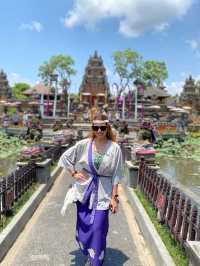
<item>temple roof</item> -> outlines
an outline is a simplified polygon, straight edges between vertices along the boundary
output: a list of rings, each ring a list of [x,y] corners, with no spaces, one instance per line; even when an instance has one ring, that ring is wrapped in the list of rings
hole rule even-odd
[[[51,95],[53,94],[50,87],[43,84],[44,83],[40,83],[36,85],[31,88],[26,90],[26,91],[23,92],[23,94],[28,95]]]
[[[155,96],[157,96],[157,98],[160,97],[169,97],[170,95],[166,90],[158,88],[152,87],[147,87],[144,91],[144,96],[145,98]]]
[[[93,56],[90,56],[89,59],[87,66],[85,68],[85,73],[84,73],[82,82],[80,88],[80,92],[92,92],[92,91],[96,93],[104,93],[105,91],[109,91],[109,86],[107,77],[106,72],[106,70],[104,66],[102,57],[98,55],[97,51],[95,51]]]

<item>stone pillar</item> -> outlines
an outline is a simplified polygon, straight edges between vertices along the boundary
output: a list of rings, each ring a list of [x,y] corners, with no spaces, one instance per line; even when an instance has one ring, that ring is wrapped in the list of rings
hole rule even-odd
[[[51,172],[51,167],[50,169],[51,163],[51,158],[50,160],[49,158],[41,162],[36,162],[36,175],[37,181],[41,184],[47,184],[50,178]]]
[[[139,166],[137,165],[133,165],[131,161],[125,161],[125,173],[127,186],[134,188],[138,187],[137,186],[138,172]]]

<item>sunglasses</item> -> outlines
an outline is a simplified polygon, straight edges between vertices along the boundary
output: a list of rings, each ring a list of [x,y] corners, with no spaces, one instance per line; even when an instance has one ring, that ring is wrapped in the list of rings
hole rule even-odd
[[[108,126],[95,126],[93,125],[92,127],[93,131],[98,131],[99,129],[103,132],[104,131],[106,131],[107,127]]]

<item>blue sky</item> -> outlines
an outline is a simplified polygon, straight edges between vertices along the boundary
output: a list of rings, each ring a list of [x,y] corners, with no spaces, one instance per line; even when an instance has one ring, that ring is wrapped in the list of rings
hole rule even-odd
[[[183,82],[190,73],[196,78],[200,80],[200,21],[199,17],[200,9],[200,0],[194,0],[100,0],[28,0],[8,0],[2,2],[0,6],[0,68],[4,69],[8,75],[11,84],[22,81],[28,82],[32,84],[36,83],[39,79],[37,75],[39,66],[53,55],[60,54],[68,54],[74,58],[77,75],[73,78],[72,91],[77,92],[89,57],[96,49],[102,57],[108,73],[110,84],[114,82],[112,55],[113,51],[131,48],[139,52],[145,60],[152,59],[166,61],[170,77],[166,81],[169,92],[173,94],[180,92]]]

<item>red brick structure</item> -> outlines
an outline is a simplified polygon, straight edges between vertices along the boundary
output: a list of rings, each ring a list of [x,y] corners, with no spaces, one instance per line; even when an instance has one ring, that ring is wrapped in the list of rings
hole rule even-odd
[[[106,73],[106,70],[104,66],[103,61],[101,56],[98,56],[97,52],[95,50],[94,56],[90,57],[87,65],[85,69],[85,72],[82,83],[80,87],[80,99],[81,103],[88,105],[89,107],[96,106],[101,106],[107,103],[109,92],[109,86]]]

